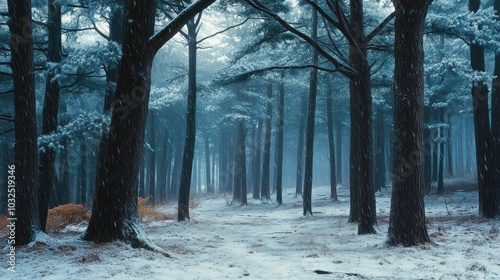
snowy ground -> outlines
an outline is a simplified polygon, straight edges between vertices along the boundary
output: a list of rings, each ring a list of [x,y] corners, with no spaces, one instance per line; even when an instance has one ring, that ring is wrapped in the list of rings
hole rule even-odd
[[[151,240],[173,255],[173,260],[143,249],[133,249],[121,242],[95,245],[79,241],[75,238],[84,227],[70,226],[67,233],[51,234],[53,239],[50,243],[17,250],[16,274],[0,269],[0,279],[208,279],[434,279],[500,279],[500,260],[499,223],[477,217],[477,192],[470,192],[471,181],[454,180],[445,182],[452,186],[446,196],[426,196],[426,208],[429,232],[435,243],[412,248],[396,247],[387,247],[384,243],[387,231],[390,202],[390,188],[377,193],[377,204],[379,234],[357,236],[357,225],[347,223],[349,205],[347,188],[339,187],[340,202],[331,202],[328,198],[329,187],[313,187],[313,217],[303,217],[301,200],[293,198],[292,190],[287,188],[283,206],[249,199],[249,206],[226,205],[229,198],[222,196],[197,198],[197,207],[191,210],[192,222],[161,221],[144,224]],[[167,205],[162,211],[175,212],[175,205]],[[316,275],[315,270],[333,272],[325,275]]]

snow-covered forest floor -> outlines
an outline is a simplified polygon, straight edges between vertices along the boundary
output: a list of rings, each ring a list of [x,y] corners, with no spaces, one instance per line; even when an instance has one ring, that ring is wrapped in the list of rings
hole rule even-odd
[[[229,205],[230,198],[222,195],[196,197],[190,222],[162,221],[149,222],[144,225],[150,239],[173,255],[172,259],[141,249],[134,249],[120,241],[109,244],[91,244],[77,240],[78,234],[85,229],[85,224],[68,226],[64,233],[52,234],[50,243],[17,249],[16,275],[4,269],[0,270],[0,279],[231,279],[451,279],[500,279],[500,242],[498,221],[487,220],[478,217],[477,192],[473,191],[475,181],[463,180],[446,180],[447,192],[446,196],[426,195],[426,210],[429,232],[435,243],[411,248],[385,246],[390,207],[390,187],[376,194],[379,234],[357,236],[357,225],[347,223],[349,211],[348,188],[338,186],[340,202],[328,200],[329,190],[327,186],[313,188],[313,216],[302,217],[302,200],[294,197],[292,188],[285,189],[284,205],[278,206],[275,202],[265,203],[249,198],[249,206]],[[177,206],[173,202],[159,210],[174,214]],[[323,275],[316,274],[315,269],[332,273]]]

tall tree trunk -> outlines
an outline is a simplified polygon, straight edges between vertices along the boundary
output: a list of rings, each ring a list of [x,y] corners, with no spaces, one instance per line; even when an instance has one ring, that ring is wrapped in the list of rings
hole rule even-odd
[[[261,198],[263,199],[270,200],[270,160],[271,138],[271,133],[272,111],[272,84],[269,83],[267,86],[267,96],[266,115],[265,130],[264,141],[263,164],[262,172],[261,193]]]
[[[473,82],[472,89],[473,109],[476,146],[476,160],[479,195],[479,210],[481,215],[486,218],[494,218],[497,212],[496,199],[496,193],[492,171],[494,167],[492,149],[492,135],[490,130],[488,100],[488,87],[482,82]],[[479,43],[471,43],[470,48],[471,68],[476,71],[485,71],[484,53],[484,49]],[[480,0],[469,0],[469,11],[476,13],[480,5]]]
[[[281,81],[279,86],[278,95],[278,112],[276,142],[276,155],[277,155],[275,164],[276,168],[276,171],[274,175],[275,179],[276,200],[280,206],[283,202],[282,194],[283,164],[283,137],[284,115],[284,97],[285,93],[284,82],[284,73],[281,73]]]
[[[206,189],[208,193],[213,193],[214,191],[213,187],[211,183],[211,177],[210,158],[209,137],[207,136],[205,136],[205,155],[206,179]]]
[[[491,128],[493,144],[493,159],[495,160],[494,165],[493,173],[496,190],[497,206],[497,214],[500,214],[500,52],[495,52],[495,61],[494,76],[497,76],[493,79],[492,86],[492,97]],[[500,0],[494,0],[494,9],[496,13],[497,17],[497,21],[500,21],[499,14],[500,16]]]
[[[342,135],[342,131],[343,127],[342,122],[340,115],[339,110],[337,110],[338,115],[336,117],[336,170],[336,174],[337,182],[341,184],[342,184]]]
[[[339,200],[338,199],[336,186],[337,186],[336,176],[335,159],[334,135],[333,128],[333,119],[332,90],[330,82],[331,81],[327,81],[326,113],[327,117],[327,132],[328,136],[329,156],[330,178],[330,198],[335,201]]]
[[[367,52],[366,47],[359,47],[360,43],[358,46],[350,46],[349,53],[349,58],[352,65],[357,71],[358,75],[351,80],[351,99],[358,104],[358,110],[351,110],[351,113],[357,114],[356,118],[356,122],[351,123],[356,139],[357,144],[350,147],[358,164],[351,175],[359,178],[357,187],[359,191],[358,197],[351,197],[351,200],[358,200],[359,213],[358,234],[364,234],[375,233],[376,215],[373,173],[373,147],[372,124],[372,103],[370,77],[370,67],[367,60]],[[364,22],[363,17],[363,4],[362,0],[350,0],[350,22],[354,33],[359,43],[365,41],[363,26]],[[361,135],[363,131],[368,133]]]
[[[156,205],[156,150],[157,150],[155,142],[155,111],[150,111],[149,113],[150,123],[149,142],[151,150],[149,152],[148,174],[149,176],[149,200],[152,205]]]
[[[438,141],[439,149],[439,164],[438,179],[438,183],[437,194],[441,195],[444,194],[444,129],[441,125],[439,129],[438,128],[439,134],[439,143]],[[440,124],[442,125],[444,124],[443,120],[444,122],[443,114],[441,114]]]
[[[431,151],[433,141],[431,137],[431,128],[426,127],[430,122],[430,113],[429,115],[430,107],[424,107],[424,121],[423,134],[424,148],[423,152],[424,160],[424,193],[429,195],[431,191],[432,176]]]
[[[394,245],[412,246],[418,244],[430,242],[425,223],[425,215],[423,191],[423,164],[422,160],[423,154],[423,122],[424,104],[423,100],[424,92],[424,67],[423,31],[429,1],[402,0],[397,3],[397,9],[401,9],[395,20],[395,57],[394,80],[394,100],[395,104],[394,125],[394,152],[393,162],[395,175],[393,182],[389,227],[387,244]]]
[[[446,132],[447,130],[447,135],[446,139],[447,139],[447,160],[448,166],[447,164],[448,170],[448,175],[451,179],[453,176],[453,164],[454,166],[453,159],[453,154],[452,135],[452,124],[451,119],[446,119],[445,121],[447,122],[448,126]]]
[[[88,147],[87,146],[86,140],[83,136],[80,140],[80,164],[79,162],[80,174],[79,181],[80,197],[76,199],[83,205],[85,206],[86,205],[87,197],[87,156],[88,152],[87,151]]]
[[[196,43],[197,27],[196,22],[192,19],[187,23],[188,35],[188,50],[189,54],[188,83],[188,93],[186,119],[186,133],[183,158],[181,178],[179,187],[178,210],[178,221],[190,220],[189,212],[189,199],[191,180],[196,134],[196,103],[197,87],[196,74],[197,52],[197,41]]]
[[[303,200],[303,216],[312,215],[312,184],[313,162],[314,127],[315,121],[316,101],[318,77],[318,70],[315,68],[311,68],[310,72],[309,91],[307,110],[307,115],[305,139],[305,148],[304,171]],[[312,29],[311,37],[314,41],[318,41],[318,18],[317,11],[313,8],[312,15]],[[318,52],[316,48],[312,48],[311,57],[311,65],[318,65]]]
[[[296,180],[296,186],[295,197],[302,196],[303,177],[304,167],[303,161],[305,156],[304,151],[305,146],[304,142],[305,138],[305,126],[307,111],[307,103],[305,95],[302,94],[301,97],[300,123],[298,133],[297,157]]]
[[[141,161],[139,169],[139,177],[140,175],[138,186],[139,197],[145,198],[146,196],[146,190],[145,192],[146,184],[146,157],[145,153],[142,153],[141,157]]]
[[[57,189],[58,203],[63,204],[69,203],[70,189],[69,184],[70,178],[69,174],[70,170],[70,159],[69,144],[67,139],[62,139],[61,144],[62,148],[59,157],[59,169],[58,173],[59,181],[57,185]],[[67,105],[65,101],[61,102],[61,112],[60,125],[63,126],[67,125],[68,121],[67,112]]]
[[[385,187],[385,143],[384,138],[385,134],[384,119],[384,115],[382,105],[376,105],[375,128],[375,139],[374,143],[375,157],[374,175],[375,189],[377,191],[381,191],[382,187]]]
[[[39,205],[40,225],[42,230],[45,231],[45,229],[52,188],[54,184],[56,150],[52,147],[45,147],[40,153],[39,177],[40,183],[38,194]],[[52,81],[55,73],[47,72],[44,102],[42,113],[42,135],[46,135],[55,132],[57,128],[57,124],[59,101],[59,86],[57,81]],[[61,10],[60,5],[54,2],[54,0],[48,0],[48,19],[47,23],[48,35],[48,40],[47,63],[57,63],[61,61],[61,52],[62,48],[61,37]]]
[[[235,124],[234,158],[234,162],[233,169],[234,167],[233,176],[233,195],[232,202],[241,202],[241,198],[242,194],[241,190],[242,188],[242,175],[244,172],[241,165],[242,161],[241,157],[242,153],[242,145],[241,132],[242,134],[241,120],[236,119]]]
[[[258,119],[256,138],[254,142],[255,143],[254,154],[253,176],[253,199],[260,199],[260,184],[261,166],[260,168],[261,162],[261,144],[263,127],[263,123],[262,119]]]
[[[8,0],[8,10],[10,18],[9,24],[10,32],[11,65],[14,90],[15,154],[15,163],[14,172],[16,184],[16,210],[15,214],[16,220],[16,246],[25,245],[36,239],[37,233],[41,230],[37,195],[37,142],[36,109],[35,87],[33,53],[32,21],[31,12],[31,1],[25,0]]]
[[[163,137],[162,149],[158,164],[157,193],[158,202],[162,203],[165,202],[166,197],[167,183],[167,179],[169,172],[168,170],[170,166],[168,163],[169,159],[171,161],[170,154],[171,156],[169,141],[168,133],[168,129],[167,125],[164,126],[164,133]]]
[[[219,149],[219,190],[225,193],[227,189],[227,185],[229,185],[229,179],[228,160],[228,156],[227,151],[228,143],[226,130],[225,128],[221,128],[220,134]]]

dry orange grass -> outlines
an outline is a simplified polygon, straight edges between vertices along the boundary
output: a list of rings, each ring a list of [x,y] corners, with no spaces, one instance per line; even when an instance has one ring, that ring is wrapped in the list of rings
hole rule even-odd
[[[3,239],[4,236],[7,236],[8,232],[8,230],[7,226],[9,223],[6,216],[0,216],[0,237]]]
[[[52,230],[56,230],[61,229],[70,224],[75,224],[80,223],[84,221],[89,221],[90,216],[86,207],[80,204],[64,204],[51,209],[48,212],[47,225],[47,229]]]
[[[148,198],[141,198],[141,196],[138,200],[138,206],[139,212],[141,219],[142,222],[154,221],[169,220],[173,220],[175,219],[174,215],[166,213],[159,212],[157,208],[152,206],[148,202]]]

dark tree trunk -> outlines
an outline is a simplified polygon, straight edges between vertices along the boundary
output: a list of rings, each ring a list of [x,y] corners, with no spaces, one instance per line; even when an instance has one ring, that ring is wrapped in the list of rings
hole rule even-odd
[[[208,193],[213,193],[214,191],[213,187],[211,183],[211,176],[210,178],[211,173],[210,162],[210,158],[209,137],[207,136],[205,136],[205,153],[206,181],[206,189]]]
[[[494,170],[492,142],[492,135],[490,130],[488,100],[488,87],[482,82],[473,82],[472,89],[473,108],[476,149],[476,158],[479,198],[479,210],[481,215],[486,218],[494,218],[497,212],[496,199],[496,193],[493,174],[492,170]],[[484,52],[484,48],[477,43],[471,43],[470,48],[471,68],[476,71],[485,71]],[[478,11],[480,4],[480,0],[469,0],[469,11],[474,12]]]
[[[168,161],[171,161],[171,154],[169,142],[168,128],[165,124],[164,129],[163,142],[161,155],[159,159],[158,166],[158,179],[157,177],[158,182],[157,184],[158,198],[157,200],[161,203],[165,202],[166,197],[167,183],[167,179],[169,172],[170,165]]]
[[[145,192],[146,184],[146,157],[144,152],[141,156],[141,161],[139,169],[139,177],[140,175],[139,182],[139,188],[138,186],[139,197],[145,198],[146,196]]]
[[[172,176],[170,184],[169,192],[168,193],[168,197],[175,197],[177,198],[179,190],[178,189],[182,169],[183,149],[176,149],[173,168],[172,172]],[[176,138],[177,142],[176,140],[177,145],[182,146],[182,148],[184,144],[182,140]]]
[[[305,156],[304,151],[305,146],[304,142],[305,138],[305,124],[307,112],[307,103],[305,95],[301,95],[301,100],[300,121],[298,133],[297,159],[296,178],[296,186],[295,197],[302,196],[303,177],[304,167],[303,161]]]
[[[423,31],[429,1],[420,1],[407,0],[398,2],[397,7],[403,11],[395,17],[395,50],[394,93],[395,110],[394,119],[394,155],[393,160],[395,176],[393,182],[389,227],[387,244],[394,245],[412,246],[418,244],[430,242],[425,223],[425,215],[423,189],[423,146],[424,80],[424,68]]]
[[[79,202],[85,206],[86,205],[87,197],[87,147],[88,149],[86,141],[84,137],[83,136],[80,140],[80,164],[79,162],[80,173],[79,182],[80,196],[78,199]]]
[[[444,194],[444,145],[444,128],[441,126],[439,129],[439,137],[440,141],[438,142],[439,148],[439,162],[438,181],[437,194],[442,195]],[[443,124],[443,116],[441,113],[441,118],[440,122],[442,126]]]
[[[65,204],[70,202],[69,196],[70,192],[69,187],[70,176],[69,175],[69,167],[70,159],[69,144],[67,139],[62,139],[61,144],[62,148],[59,157],[59,169],[58,174],[59,180],[57,185],[57,189],[58,205]],[[68,123],[67,112],[67,106],[66,102],[61,102],[61,114],[60,125],[63,126]]]
[[[40,184],[38,192],[40,224],[42,230],[45,231],[45,229],[52,188],[54,184],[56,150],[52,147],[45,147],[40,153],[40,157],[39,176]],[[54,77],[54,73],[48,72],[46,80],[44,103],[42,114],[42,135],[46,135],[55,132],[57,128],[57,124],[59,101],[59,86],[57,81],[51,81]],[[54,2],[54,0],[48,0],[48,22],[47,26],[48,32],[48,41],[47,62],[52,63],[57,63],[61,61],[61,51],[62,47],[61,38],[61,10],[60,5]]]
[[[448,125],[447,132],[447,160],[448,166],[447,164],[448,170],[448,175],[450,178],[453,177],[453,154],[452,135],[452,124],[450,119],[449,119],[447,120],[446,120]]]
[[[375,156],[374,154],[375,159],[374,174],[375,190],[380,192],[383,187],[385,188],[385,143],[384,139],[385,135],[384,116],[382,105],[376,105],[375,128],[375,139],[374,144]]]
[[[149,200],[152,205],[156,205],[156,151],[157,149],[155,141],[156,140],[155,129],[155,111],[149,111],[150,123],[149,142],[151,150],[149,152],[148,174],[149,176]]]
[[[225,193],[227,189],[227,185],[229,185],[229,181],[228,160],[228,154],[227,149],[228,145],[226,129],[222,127],[220,132],[219,151],[219,190]]]
[[[340,114],[336,116],[336,159],[337,163],[336,166],[337,182],[342,184],[342,135],[342,131],[343,127],[341,118]],[[340,110],[337,110],[338,114]]]
[[[426,127],[430,122],[430,113],[429,115],[430,107],[424,107],[424,127],[423,134],[424,148],[423,152],[424,160],[424,190],[425,194],[429,195],[431,191],[432,175],[431,152],[432,145],[433,141],[431,138],[431,132],[430,128]]]
[[[186,133],[183,158],[181,178],[179,186],[178,211],[178,221],[190,220],[189,212],[189,200],[191,180],[193,162],[195,145],[196,131],[196,103],[197,87],[196,74],[197,52],[196,32],[197,26],[192,18],[187,24],[188,34],[188,50],[189,54],[188,79],[188,93],[186,119]]]
[[[240,120],[241,123],[239,124],[240,128],[240,147],[241,145],[240,154],[241,180],[241,205],[247,205],[247,182],[246,155],[246,137],[244,120]]]
[[[330,183],[330,198],[335,201],[339,200],[338,199],[336,186],[337,186],[336,176],[335,159],[334,135],[333,128],[333,114],[332,109],[333,111],[332,98],[332,90],[331,85],[329,80],[327,83],[326,111],[327,119],[327,125],[328,143],[329,149]]]
[[[270,200],[270,161],[271,139],[271,133],[272,111],[272,84],[267,84],[267,99],[268,97],[266,108],[266,114],[265,131],[264,140],[263,163],[262,173],[261,194],[262,199]]]
[[[242,131],[241,122],[238,118],[235,122],[235,131],[234,162],[233,169],[234,167],[233,176],[233,195],[232,202],[241,202],[241,198],[242,194],[241,190],[242,188],[242,175],[244,172],[241,165],[242,161],[241,157],[242,155],[242,142],[241,135]]]
[[[140,160],[143,147],[149,97],[152,61],[154,56],[148,46],[148,40],[153,34],[156,6],[150,1],[131,1],[127,7],[123,50],[123,57],[121,61],[109,136],[107,142],[104,156],[98,170],[98,183],[94,200],[91,219],[83,239],[96,242],[107,242],[118,239],[122,239],[131,242],[133,246],[145,246],[149,242],[142,239],[143,231],[139,224],[139,217],[137,203],[137,186]]]
[[[256,138],[254,141],[255,144],[253,160],[254,160],[253,169],[253,199],[260,199],[260,182],[261,166],[260,168],[261,160],[261,141],[262,137],[263,123],[262,119],[258,119]]]
[[[351,145],[351,150],[358,164],[351,175],[359,178],[357,187],[359,191],[358,197],[354,196],[350,198],[358,201],[359,213],[358,234],[364,234],[375,233],[376,215],[373,173],[373,146],[372,123],[372,103],[370,79],[370,67],[367,60],[367,54],[366,47],[362,47],[350,46],[349,56],[351,64],[357,71],[357,76],[351,79],[351,98],[357,105],[357,109],[350,112],[356,114],[356,122],[351,123],[356,139],[357,145]],[[363,43],[365,39],[363,27],[363,2],[360,0],[350,0],[350,20],[353,31],[358,41]]]
[[[494,76],[497,76],[493,79],[492,86],[492,97],[491,128],[493,144],[493,159],[495,160],[494,165],[493,173],[496,190],[497,203],[497,214],[500,214],[500,52],[495,53],[495,61]],[[497,15],[500,15],[500,0],[494,0],[494,9]],[[500,18],[497,17],[497,21],[500,21]]]
[[[305,139],[305,148],[304,171],[303,198],[303,216],[312,215],[312,184],[313,162],[314,127],[315,121],[316,101],[318,77],[318,70],[315,68],[311,68],[310,72],[309,91],[307,110],[307,115]],[[312,14],[312,28],[311,39],[317,42],[318,36],[318,16],[317,11],[313,9]],[[318,65],[318,52],[316,48],[312,48],[312,52],[311,65]]]
[[[274,175],[275,179],[276,200],[280,206],[283,202],[282,193],[282,186],[283,172],[282,174],[283,166],[283,136],[284,114],[284,97],[285,93],[284,82],[284,73],[281,74],[281,81],[279,86],[278,95],[278,112],[276,140],[276,155],[277,155],[275,163],[276,171]]]
[[[23,0],[8,0],[8,10],[10,18],[9,24],[10,32],[11,64],[14,96],[15,148],[15,164],[14,173],[16,184],[16,210],[15,214],[16,220],[16,246],[25,245],[36,239],[37,233],[41,230],[37,195],[37,138],[35,84],[34,73],[31,1]]]

